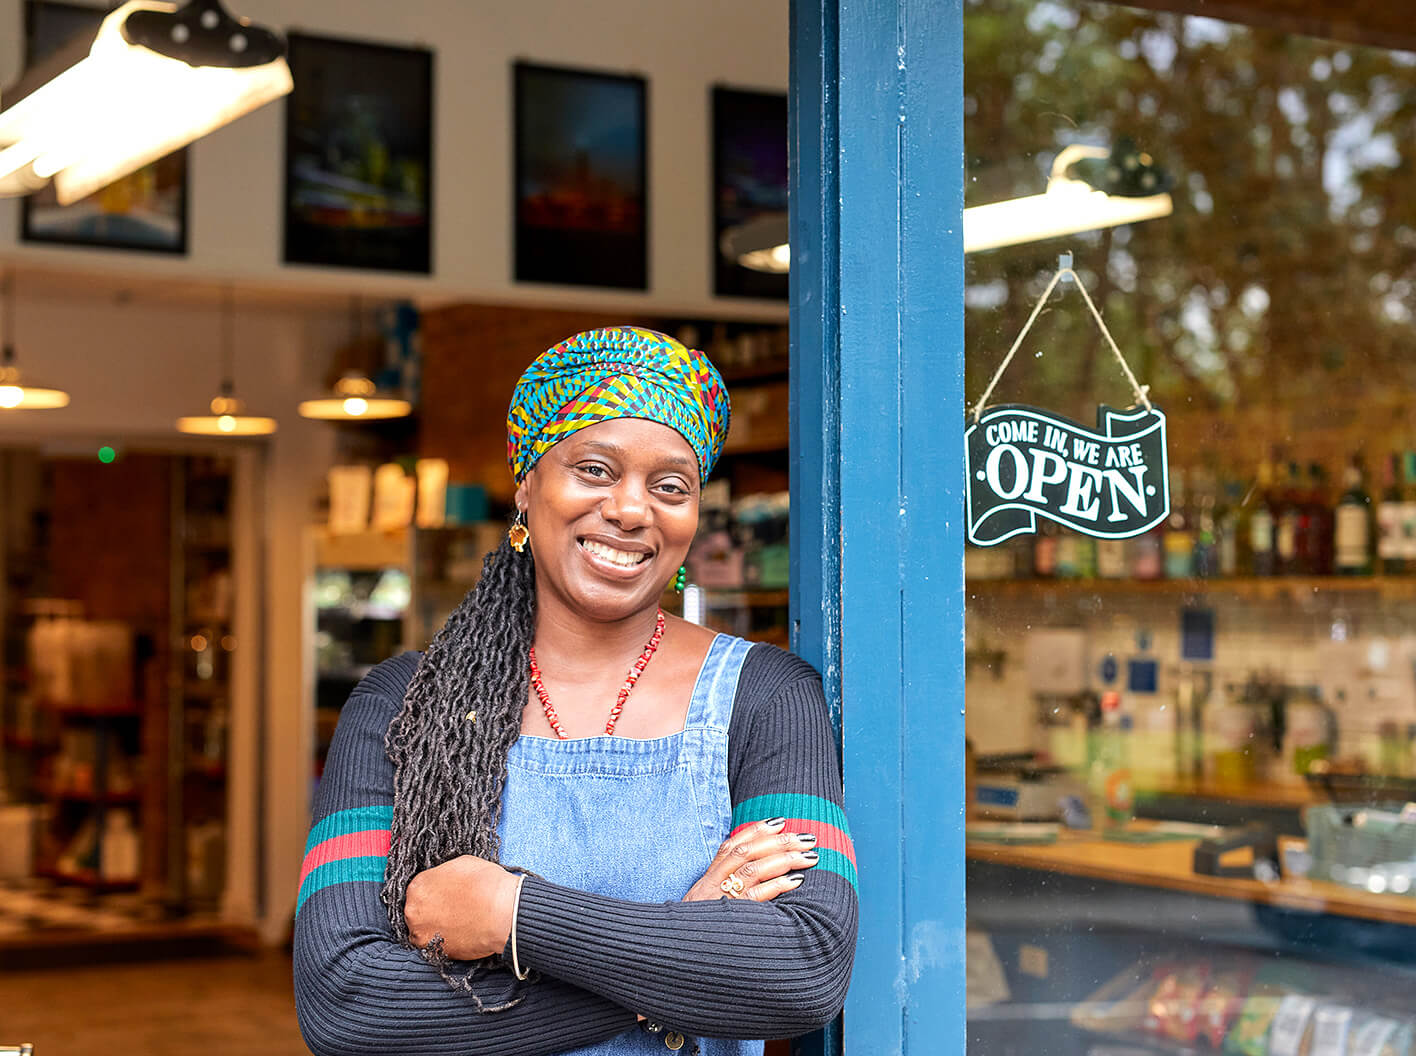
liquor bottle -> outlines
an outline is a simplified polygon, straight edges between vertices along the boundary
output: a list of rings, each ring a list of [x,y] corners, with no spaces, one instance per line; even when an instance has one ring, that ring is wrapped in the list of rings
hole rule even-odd
[[[1107,539],[1098,539],[1096,543],[1096,575],[1102,579],[1125,579],[1130,573],[1127,558],[1127,540]]]
[[[1060,529],[1053,521],[1043,518],[1033,541],[1033,565],[1032,569],[1034,577],[1041,579],[1051,579],[1057,577],[1057,563],[1059,535]]]
[[[1370,575],[1372,571],[1373,515],[1371,498],[1365,488],[1362,466],[1358,456],[1354,456],[1345,468],[1343,478],[1344,490],[1334,510],[1333,554],[1332,564],[1334,573],[1342,575]]]
[[[1383,464],[1382,491],[1376,513],[1377,539],[1376,547],[1379,570],[1385,575],[1400,574],[1406,570],[1406,542],[1404,538],[1405,498],[1401,485],[1402,467],[1402,456],[1394,452]]]
[[[1169,480],[1169,489],[1171,512],[1166,528],[1163,545],[1165,579],[1183,579],[1194,575],[1194,556],[1195,536],[1192,511],[1188,507],[1185,489],[1185,476],[1181,469],[1172,467]]]
[[[1308,485],[1304,500],[1303,518],[1299,541],[1300,561],[1309,574],[1325,575],[1333,573],[1334,547],[1334,514],[1335,504],[1330,497],[1327,473],[1319,463],[1310,463],[1308,470]],[[1368,544],[1372,538],[1368,531]]]
[[[1280,494],[1274,534],[1278,573],[1286,575],[1298,574],[1307,570],[1300,563],[1299,546],[1300,534],[1304,533],[1304,520],[1305,506],[1300,469],[1296,462],[1289,462],[1286,481]]]
[[[1266,461],[1259,464],[1257,481],[1251,492],[1247,507],[1247,533],[1243,538],[1248,551],[1242,566],[1249,574],[1256,576],[1272,576],[1278,573],[1278,561],[1276,548],[1277,500],[1273,485],[1273,467]]]
[[[1402,466],[1402,485],[1403,497],[1401,521],[1402,548],[1406,572],[1416,572],[1416,451],[1407,451],[1403,453]]]
[[[1208,470],[1198,470],[1193,474],[1192,485],[1193,498],[1192,507],[1194,522],[1193,575],[1199,578],[1211,578],[1218,574],[1218,544],[1217,540],[1215,478]]]
[[[1244,532],[1250,527],[1246,520],[1246,510],[1243,504],[1242,486],[1238,482],[1231,480],[1225,482],[1223,489],[1223,505],[1219,508],[1216,525],[1217,547],[1217,571],[1221,577],[1233,577],[1239,575],[1246,549]]]

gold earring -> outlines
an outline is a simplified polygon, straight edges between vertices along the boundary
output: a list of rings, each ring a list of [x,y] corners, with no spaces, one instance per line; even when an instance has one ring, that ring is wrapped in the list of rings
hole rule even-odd
[[[514,521],[508,533],[511,547],[518,553],[523,552],[529,537],[529,532],[524,521],[524,512],[518,510]]]

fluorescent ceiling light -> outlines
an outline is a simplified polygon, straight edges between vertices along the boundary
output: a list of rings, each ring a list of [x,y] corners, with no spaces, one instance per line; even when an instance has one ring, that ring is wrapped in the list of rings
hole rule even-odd
[[[965,253],[1020,244],[1163,217],[1173,213],[1172,197],[1165,192],[1136,196],[1109,193],[1066,174],[1068,169],[1082,159],[1108,159],[1108,165],[1123,164],[1126,157],[1135,157],[1138,164],[1156,172],[1148,157],[1137,153],[1122,153],[1120,162],[1114,160],[1117,152],[1099,148],[1073,145],[1060,152],[1054,162],[1045,193],[963,209],[963,237]],[[1156,188],[1162,186],[1163,174],[1155,173]],[[1144,172],[1138,181],[1144,189]]]
[[[965,254],[1163,217],[1173,213],[1173,201],[1165,189],[1168,177],[1148,157],[1122,136],[1114,149],[1074,145],[1064,148],[1054,161],[1045,193],[963,209],[963,246]],[[757,272],[786,273],[790,265],[786,215],[774,212],[725,230],[719,240],[719,249],[725,257]],[[1079,162],[1102,162],[1099,173],[1090,180],[1076,179],[1067,172]],[[1112,190],[1096,188],[1097,181]]]
[[[293,88],[282,38],[270,30],[231,17],[217,0],[192,0],[183,7],[160,0],[130,0],[106,16],[94,36],[85,34],[30,70],[0,96],[0,194],[27,194],[53,179],[59,203],[68,205],[288,92]]]

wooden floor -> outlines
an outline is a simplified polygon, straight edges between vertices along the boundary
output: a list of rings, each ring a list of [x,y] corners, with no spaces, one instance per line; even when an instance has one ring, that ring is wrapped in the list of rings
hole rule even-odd
[[[36,1056],[95,1056],[106,1053],[154,1056],[308,1056],[296,1024],[289,958],[277,953],[27,971],[9,964],[0,970],[0,1046],[32,1041]]]

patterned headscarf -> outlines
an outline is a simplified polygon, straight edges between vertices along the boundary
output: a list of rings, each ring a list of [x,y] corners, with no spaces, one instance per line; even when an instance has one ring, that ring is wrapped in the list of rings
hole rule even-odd
[[[515,388],[508,414],[508,462],[518,484],[552,445],[581,428],[611,419],[636,418],[658,422],[679,432],[697,455],[701,481],[705,481],[720,455],[728,431],[730,404],[722,377],[706,356],[657,331],[624,326],[582,332],[545,351],[527,368]]]

